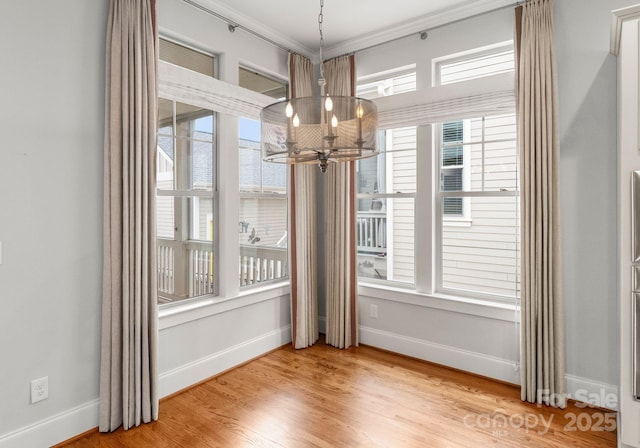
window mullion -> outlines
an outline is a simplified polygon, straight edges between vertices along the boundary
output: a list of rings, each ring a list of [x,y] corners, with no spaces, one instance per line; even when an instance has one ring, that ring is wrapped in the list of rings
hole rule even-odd
[[[434,263],[436,259],[434,252],[437,246],[436,241],[436,197],[440,178],[436,175],[439,159],[436,155],[437,151],[433,151],[433,142],[432,133],[435,129],[434,125],[417,126],[417,143],[416,172],[425,174],[417,176],[416,182],[415,219],[414,229],[415,235],[415,287],[417,292],[431,294],[436,290],[435,277],[437,270]]]

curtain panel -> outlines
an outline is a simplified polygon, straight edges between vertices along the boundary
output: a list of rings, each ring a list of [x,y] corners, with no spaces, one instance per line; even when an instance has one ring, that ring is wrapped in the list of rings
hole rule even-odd
[[[104,167],[103,289],[99,429],[103,432],[116,430],[121,424],[125,429],[158,419],[157,324],[156,250],[155,216],[157,105],[157,35],[154,0],[111,0],[107,26]]]
[[[522,249],[521,294],[521,396],[523,400],[559,407],[565,407],[565,359],[564,318],[562,296],[558,177],[558,156],[559,148],[557,124],[556,73],[554,52],[553,19],[553,4],[551,0],[532,0],[516,8],[517,98],[518,142],[520,150],[521,184],[521,243]]]
[[[355,189],[355,161],[340,163],[331,163],[327,169],[324,189],[325,231],[326,315],[326,343],[338,348],[345,348],[358,345],[357,294],[356,212]],[[326,93],[330,95],[343,96],[355,95],[355,55],[346,55],[324,62],[324,71],[326,82]]]
[[[317,213],[316,206],[316,179],[318,168],[314,165],[298,165],[292,164],[290,168],[289,185],[289,271],[291,287],[292,345],[297,349],[309,347],[317,341],[319,336],[318,323],[318,307],[317,292],[318,288],[317,271],[317,251],[316,228]],[[313,65],[309,59],[298,54],[289,53],[290,98],[313,96]]]

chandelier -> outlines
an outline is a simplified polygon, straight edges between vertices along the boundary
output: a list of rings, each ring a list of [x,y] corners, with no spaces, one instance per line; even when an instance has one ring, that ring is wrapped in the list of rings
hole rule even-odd
[[[377,109],[375,104],[369,100],[352,96],[330,96],[325,93],[325,83],[323,64],[323,46],[324,42],[322,29],[324,1],[321,0],[318,20],[320,35],[320,96],[294,98],[274,103],[265,107],[261,112],[261,135],[263,161],[296,164],[318,164],[322,173],[326,172],[328,163],[354,160],[377,155]]]

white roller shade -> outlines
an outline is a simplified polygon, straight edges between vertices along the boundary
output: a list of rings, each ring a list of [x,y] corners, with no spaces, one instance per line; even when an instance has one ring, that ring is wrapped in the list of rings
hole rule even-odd
[[[255,119],[259,119],[262,108],[274,102],[273,98],[236,85],[231,84],[175,65],[164,61],[159,61],[158,65],[159,81],[158,88],[159,96],[166,99],[189,103],[207,109],[222,113]]]

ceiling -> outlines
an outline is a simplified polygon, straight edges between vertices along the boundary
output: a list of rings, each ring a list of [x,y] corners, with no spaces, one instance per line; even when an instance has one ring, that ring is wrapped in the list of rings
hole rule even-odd
[[[324,0],[323,17],[323,28],[325,56],[331,57],[359,50],[384,42],[402,37],[506,6],[516,4],[515,0]],[[312,57],[318,53],[319,43],[318,17],[320,10],[320,0],[190,0],[224,17],[243,28],[249,29],[286,48]]]

